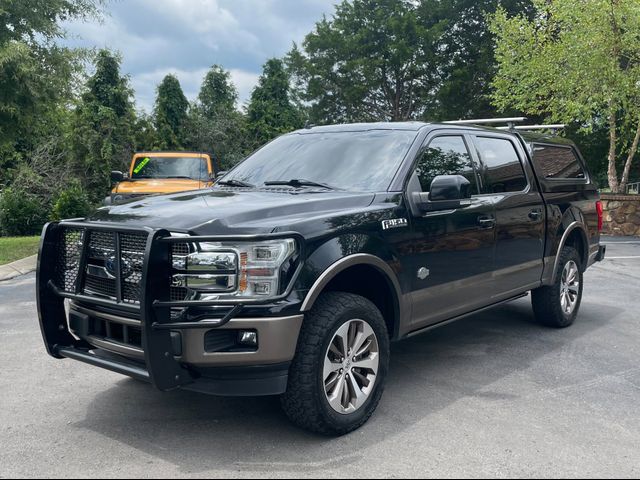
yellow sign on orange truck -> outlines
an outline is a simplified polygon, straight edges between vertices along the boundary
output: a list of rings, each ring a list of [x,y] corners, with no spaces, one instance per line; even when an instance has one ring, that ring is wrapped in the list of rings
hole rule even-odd
[[[105,204],[117,203],[143,196],[152,195],[174,193],[205,188],[213,184],[216,172],[211,155],[203,153],[173,152],[143,152],[134,154],[128,174],[117,171],[111,172],[111,179],[115,184],[110,196],[105,199]]]

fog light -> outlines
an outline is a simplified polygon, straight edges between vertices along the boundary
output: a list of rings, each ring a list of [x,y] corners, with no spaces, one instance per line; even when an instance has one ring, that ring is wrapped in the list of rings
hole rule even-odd
[[[240,331],[238,340],[240,344],[252,347],[258,347],[258,339],[257,332],[253,331]]]

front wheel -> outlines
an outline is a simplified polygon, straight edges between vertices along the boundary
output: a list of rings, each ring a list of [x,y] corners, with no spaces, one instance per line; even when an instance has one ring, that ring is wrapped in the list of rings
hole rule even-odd
[[[580,255],[573,247],[564,247],[560,253],[555,283],[549,286],[540,287],[532,292],[532,303],[536,319],[544,325],[557,328],[565,328],[573,324],[577,316],[581,302],[583,290],[583,274]]]
[[[305,319],[299,340],[296,356],[291,367],[287,392],[282,396],[282,406],[288,417],[298,426],[317,433],[328,435],[344,435],[362,426],[374,412],[382,395],[388,369],[389,357],[389,337],[383,317],[374,304],[361,296],[339,292],[328,292],[320,297]]]

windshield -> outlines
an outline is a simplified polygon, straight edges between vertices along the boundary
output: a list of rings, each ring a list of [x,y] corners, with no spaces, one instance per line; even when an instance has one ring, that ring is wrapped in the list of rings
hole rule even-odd
[[[207,163],[206,159],[194,157],[163,157],[145,156],[136,158],[132,172],[131,179],[140,179],[151,178],[158,179],[181,178],[197,180],[207,180],[209,175]]]
[[[385,191],[389,187],[394,175],[416,136],[416,132],[399,130],[374,130],[355,132],[332,132],[284,135],[280,137],[256,152],[240,164],[224,177],[224,182],[241,182],[261,187],[267,182],[283,182],[302,179],[305,182],[293,182],[292,186],[301,185],[310,182],[327,185],[334,188],[355,191]]]

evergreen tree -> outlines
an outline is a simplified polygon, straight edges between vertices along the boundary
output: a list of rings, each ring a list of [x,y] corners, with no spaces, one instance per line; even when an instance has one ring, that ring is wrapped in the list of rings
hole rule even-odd
[[[219,160],[222,168],[227,169],[242,158],[250,146],[247,137],[245,116],[235,108],[238,96],[236,87],[231,80],[230,73],[218,65],[214,65],[205,77],[196,103],[190,108],[186,140],[189,149],[211,153]]]
[[[167,150],[179,150],[184,148],[185,143],[186,127],[188,116],[189,103],[183,92],[179,81],[175,75],[167,75],[162,81],[157,89],[157,96],[154,109],[155,125],[159,140],[160,148]]]
[[[214,65],[205,76],[198,98],[198,103],[204,114],[209,118],[213,118],[222,112],[224,114],[235,110],[238,97],[237,89],[231,80],[230,73],[222,67],[218,65]]]
[[[140,112],[137,116],[134,129],[135,137],[135,151],[150,151],[158,149],[160,143],[157,132],[155,128],[154,122],[152,117],[144,112]]]
[[[259,79],[258,84],[253,90],[247,110],[248,130],[252,140],[259,146],[279,135],[293,130],[302,126],[302,118],[300,113],[292,102],[290,96],[290,78],[283,61],[279,59],[274,58],[267,61],[263,68],[263,72]]]
[[[120,75],[120,59],[105,49],[97,54],[95,74],[87,81],[86,89],[76,110],[72,134],[73,138],[73,156],[71,160],[74,174],[79,174],[93,201],[99,200],[107,194],[109,187],[109,171],[116,169],[124,169],[129,161],[134,145],[133,127],[135,118],[132,96],[128,78]]]

